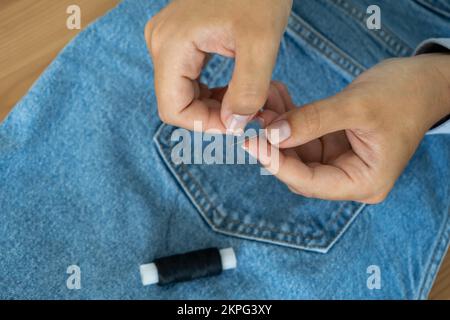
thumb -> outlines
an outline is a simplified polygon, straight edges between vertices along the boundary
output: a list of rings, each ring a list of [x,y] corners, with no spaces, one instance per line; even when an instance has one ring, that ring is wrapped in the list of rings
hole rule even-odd
[[[279,40],[265,40],[267,43],[258,42],[253,39],[253,41],[243,41],[248,44],[241,48],[237,47],[236,52],[234,72],[227,91],[222,102],[221,117],[222,121],[228,130],[234,133],[244,130],[245,126],[264,105],[267,99],[271,80],[272,73],[275,63],[279,44]]]
[[[337,95],[330,98],[312,103],[283,114],[272,122],[266,129],[266,135],[271,144],[284,148],[289,148],[307,143],[330,133],[352,128],[354,125],[355,115],[352,111],[351,103],[341,95]]]

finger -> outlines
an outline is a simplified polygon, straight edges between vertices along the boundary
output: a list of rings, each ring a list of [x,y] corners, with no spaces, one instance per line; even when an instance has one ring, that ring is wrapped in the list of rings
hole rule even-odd
[[[211,98],[220,102],[222,102],[224,96],[228,87],[229,86],[225,86],[223,87],[219,87],[210,89],[211,93],[212,93]]]
[[[295,107],[292,101],[285,85],[278,81],[272,81],[269,90],[268,98],[262,112],[257,113],[257,118],[260,123],[262,128],[264,128],[281,115],[290,110],[295,109]]]
[[[321,162],[323,158],[323,144],[321,139],[316,139],[307,143],[291,149],[285,149],[287,150],[291,150],[295,149],[296,152],[299,156],[301,160],[305,163]]]
[[[237,44],[236,49],[235,66],[232,78],[222,104],[222,121],[231,132],[242,131],[250,120],[264,105],[267,99],[272,73],[274,67],[278,49],[279,41],[271,39],[267,40],[241,39]]]
[[[199,86],[199,94],[197,98],[201,97],[202,98],[211,98],[213,94],[212,90],[209,89],[208,86],[202,83],[200,83]]]
[[[153,55],[155,79],[155,91],[157,99],[159,115],[164,122],[191,130],[209,130],[214,129],[222,132],[226,131],[220,118],[220,106],[217,101],[208,98],[208,92],[204,86],[200,86],[197,80],[199,77],[207,55],[197,49],[194,45],[181,41],[175,42],[175,40]]]
[[[273,80],[270,86],[267,100],[264,106],[262,111],[257,113],[257,118],[260,123],[262,128],[268,125],[282,114],[289,110],[287,110],[284,99],[282,97],[277,86]]]
[[[323,146],[323,153],[322,158],[320,162],[325,163],[329,163],[331,162],[347,151],[352,149],[352,148],[348,140],[344,131],[340,131],[330,134],[326,135],[321,138]]]
[[[350,101],[342,95],[338,95],[333,97],[307,105],[303,107],[293,110],[281,116],[272,123],[266,130],[266,134],[270,142],[282,148],[287,148],[304,144],[330,133],[351,128],[359,123],[357,109],[353,107]]]
[[[320,138],[299,146],[295,148],[295,149],[302,160],[306,163],[316,162],[324,164],[329,164],[339,157],[342,153],[343,154],[351,149],[351,146],[347,139],[344,131],[339,131],[339,132],[328,134]]]
[[[285,101],[281,95],[281,94],[278,87],[277,86],[275,81],[272,81],[270,86],[269,88],[268,97],[263,109],[267,110],[267,109],[275,112],[279,114],[280,115],[288,111]]]
[[[261,112],[256,115],[256,118],[260,124],[261,128],[264,128],[271,123],[280,116],[280,113],[274,111],[269,109],[265,109],[265,110]]]
[[[304,163],[297,157],[289,155],[282,151],[277,154],[276,149],[270,148],[270,151],[266,151],[260,150],[268,144],[260,136],[247,140],[242,147],[253,157],[257,159],[268,171],[276,176],[281,181],[300,194],[309,197],[331,200],[352,200],[354,192],[354,183],[348,174],[341,168],[330,165],[323,165],[319,163],[308,165]]]
[[[290,111],[296,109],[296,107],[293,102],[290,94],[287,87],[284,83],[277,81],[273,81],[273,85],[278,89],[278,92],[283,100],[286,110],[286,111]]]

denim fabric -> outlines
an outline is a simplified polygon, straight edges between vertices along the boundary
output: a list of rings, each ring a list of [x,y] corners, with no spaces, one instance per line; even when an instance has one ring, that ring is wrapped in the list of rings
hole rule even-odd
[[[0,126],[0,298],[7,298],[122,299],[215,298],[310,298],[416,299],[427,297],[449,242],[450,184],[450,139],[448,135],[426,137],[386,201],[378,205],[364,205],[352,202],[335,202],[307,199],[293,194],[273,177],[260,175],[258,165],[191,165],[174,163],[170,156],[174,143],[170,135],[176,128],[160,123],[153,89],[152,68],[143,37],[144,23],[168,2],[157,0],[127,0],[88,28],[66,47]],[[450,37],[450,25],[445,8],[447,1],[296,0],[287,31],[282,41],[274,78],[287,83],[295,102],[300,105],[338,92],[360,73],[381,60],[393,56],[408,56],[421,41],[431,37]],[[239,267],[218,276],[162,287],[141,285],[138,266],[158,257],[212,246],[235,248]],[[224,85],[231,76],[233,61],[215,55],[201,77],[211,86]],[[375,31],[367,30],[364,21],[366,8],[374,2],[382,8],[383,29]],[[69,265],[78,265],[81,270],[81,290],[69,290],[66,285]],[[367,285],[368,266],[377,265],[381,272],[381,289],[370,290]]]

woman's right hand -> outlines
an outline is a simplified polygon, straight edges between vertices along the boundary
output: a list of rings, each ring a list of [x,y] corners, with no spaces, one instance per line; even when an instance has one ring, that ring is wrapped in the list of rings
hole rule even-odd
[[[265,103],[267,99],[273,69],[275,64],[281,38],[286,26],[293,0],[175,0],[149,21],[145,30],[146,39],[154,67],[155,90],[157,98],[159,115],[165,123],[193,130],[195,121],[201,122],[203,130],[217,130],[234,133],[243,130],[245,126]],[[226,88],[209,89],[198,80],[210,52],[225,56],[235,58],[235,67],[231,81]]]
[[[267,169],[283,182],[295,193],[308,197],[330,200],[340,200],[355,201],[372,204],[379,203],[386,198],[411,158],[425,134],[433,125],[450,114],[450,55],[437,53],[421,55],[409,58],[401,58],[386,60],[364,72],[341,92],[331,97],[310,103],[300,108],[295,107],[286,88],[279,83],[275,83],[267,101],[268,110],[258,115],[266,126],[266,136],[253,137],[242,146]],[[267,140],[275,147],[266,151]]]

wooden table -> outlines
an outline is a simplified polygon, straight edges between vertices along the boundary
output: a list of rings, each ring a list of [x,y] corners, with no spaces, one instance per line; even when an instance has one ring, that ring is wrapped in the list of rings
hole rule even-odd
[[[121,0],[0,0],[0,121],[4,118],[15,104],[27,91],[32,84],[69,40],[77,34],[79,30],[68,30],[66,26],[67,15],[66,10],[69,5],[78,5],[81,9],[82,29],[90,22],[115,6]],[[442,266],[430,297],[432,299],[450,299],[450,257],[448,256]]]

